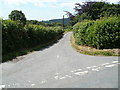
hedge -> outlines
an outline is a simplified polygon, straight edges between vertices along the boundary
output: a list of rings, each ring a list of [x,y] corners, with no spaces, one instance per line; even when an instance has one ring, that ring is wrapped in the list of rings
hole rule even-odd
[[[76,43],[80,45],[85,45],[93,47],[99,49],[107,49],[116,48],[120,48],[120,27],[119,29],[120,25],[120,19],[117,19],[120,17],[108,17],[110,18],[105,18],[100,20],[92,21],[88,21],[84,22],[86,21],[79,23],[79,24],[74,26],[74,35]]]
[[[17,51],[21,49],[34,47],[38,45],[40,45],[47,42],[51,41],[57,37],[58,36],[62,35],[63,31],[62,31],[61,27],[48,27],[37,25],[26,25],[25,27],[21,27],[19,23],[9,20],[3,20],[2,25],[2,51],[3,57],[9,53],[11,53],[15,51]]]

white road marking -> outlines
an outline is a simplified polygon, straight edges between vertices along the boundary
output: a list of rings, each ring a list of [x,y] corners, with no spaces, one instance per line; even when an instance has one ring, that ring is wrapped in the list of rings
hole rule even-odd
[[[88,71],[84,71],[84,73],[88,73]]]
[[[57,76],[53,77],[57,80],[60,78]]]
[[[0,89],[5,88],[5,85],[0,85]]]
[[[59,55],[57,55],[57,58],[59,58]]]
[[[10,87],[10,85],[7,86]]]
[[[98,66],[92,66],[94,68]]]
[[[112,67],[116,65],[114,64],[110,64],[112,65],[107,65],[104,67]]]
[[[83,69],[76,69],[80,71],[81,70]]]
[[[77,72],[83,70],[81,69],[78,69],[70,71],[71,72]]]
[[[36,84],[31,84],[31,86],[34,86]]]
[[[98,67],[95,69],[101,69],[103,67]]]
[[[118,61],[112,61],[112,63],[118,63]]]
[[[109,63],[105,63],[100,65],[104,66],[108,64],[111,64]]]
[[[61,77],[58,79],[65,79],[67,77]]]
[[[100,71],[97,69],[91,69],[94,71]]]
[[[83,75],[87,73],[88,73],[88,71],[85,71],[81,72],[77,72],[73,74],[79,75]]]
[[[47,82],[48,81],[44,80],[40,82],[43,84]]]
[[[87,69],[91,69],[91,67],[86,67]]]
[[[69,72],[73,72],[75,71],[71,71]]]
[[[72,76],[68,75],[64,75],[67,77],[72,78]]]

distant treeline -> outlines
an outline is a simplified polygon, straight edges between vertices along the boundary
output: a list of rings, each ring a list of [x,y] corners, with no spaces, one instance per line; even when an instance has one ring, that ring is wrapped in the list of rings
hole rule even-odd
[[[63,19],[51,19],[53,20],[43,21],[42,22],[50,24],[58,23],[59,24],[63,24]],[[64,23],[65,25],[69,25],[70,19],[71,18],[64,18]]]

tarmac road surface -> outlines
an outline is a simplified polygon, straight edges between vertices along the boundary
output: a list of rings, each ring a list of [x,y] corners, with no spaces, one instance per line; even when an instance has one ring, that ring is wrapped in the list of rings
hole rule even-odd
[[[77,52],[71,47],[70,41],[70,37],[72,33],[73,32],[69,32],[64,35],[62,39],[61,39],[56,43],[54,45],[50,47],[40,51],[36,51],[29,54],[25,55],[19,57],[15,60],[0,64],[0,67],[2,67],[2,83],[1,87],[10,88],[118,88],[118,57],[112,56],[96,56],[84,55]]]

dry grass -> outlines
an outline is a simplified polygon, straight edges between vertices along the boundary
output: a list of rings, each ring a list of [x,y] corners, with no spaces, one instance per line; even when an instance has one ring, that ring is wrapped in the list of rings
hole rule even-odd
[[[104,49],[100,50],[102,49],[97,49],[87,46],[83,46],[75,44],[75,40],[73,35],[72,34],[70,39],[72,47],[73,47],[79,52],[83,54],[91,55],[98,56],[120,56],[120,49]]]

